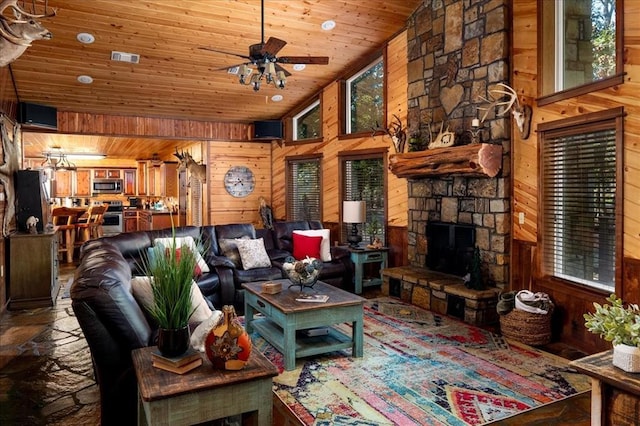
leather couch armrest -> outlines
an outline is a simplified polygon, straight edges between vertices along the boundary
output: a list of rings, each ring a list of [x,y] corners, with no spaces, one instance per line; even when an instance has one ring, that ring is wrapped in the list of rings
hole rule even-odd
[[[350,252],[348,248],[344,246],[331,246],[330,248],[332,260],[338,260],[346,257],[350,258]]]

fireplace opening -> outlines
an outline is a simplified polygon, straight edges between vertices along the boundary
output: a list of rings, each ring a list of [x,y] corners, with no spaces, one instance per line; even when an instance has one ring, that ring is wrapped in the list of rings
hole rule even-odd
[[[427,225],[427,246],[426,267],[432,270],[459,276],[463,276],[470,271],[473,258],[475,243],[475,230],[473,225],[438,222],[429,222]]]

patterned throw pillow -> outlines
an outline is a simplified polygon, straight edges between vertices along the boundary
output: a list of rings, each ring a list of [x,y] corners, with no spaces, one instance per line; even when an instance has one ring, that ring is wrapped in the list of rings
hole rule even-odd
[[[271,267],[271,262],[265,248],[263,238],[256,239],[237,239],[235,240],[241,259],[243,269],[247,270],[252,269],[268,267]]]
[[[218,241],[222,254],[222,255],[226,257],[232,261],[236,268],[242,268],[242,265],[239,252],[236,243],[236,239],[219,239]]]

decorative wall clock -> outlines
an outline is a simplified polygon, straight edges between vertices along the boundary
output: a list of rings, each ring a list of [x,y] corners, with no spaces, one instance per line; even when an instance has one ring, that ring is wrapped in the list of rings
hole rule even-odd
[[[247,166],[233,166],[226,172],[224,179],[225,190],[231,195],[235,197],[245,197],[252,193],[255,187],[255,178],[253,173]]]

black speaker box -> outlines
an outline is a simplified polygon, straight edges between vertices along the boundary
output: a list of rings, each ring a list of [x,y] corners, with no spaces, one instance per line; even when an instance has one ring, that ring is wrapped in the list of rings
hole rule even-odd
[[[36,127],[40,127],[50,129],[57,129],[57,108],[30,103],[20,102],[18,110],[18,121],[23,124]]]
[[[48,198],[44,191],[43,179],[42,172],[35,170],[18,170],[15,175],[16,207],[16,224],[19,232],[27,232],[26,221],[30,216],[38,217],[37,229],[39,233],[43,232],[44,226],[49,222]]]
[[[265,121],[254,121],[254,135],[253,139],[282,139],[283,135],[283,131],[282,122],[278,120],[269,120]]]

